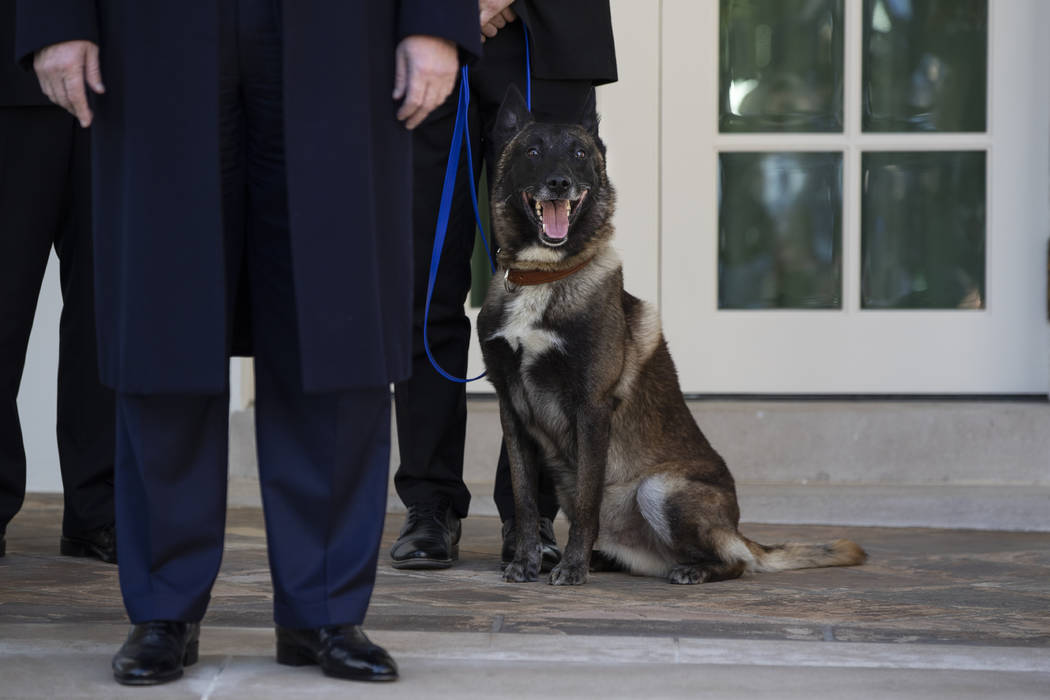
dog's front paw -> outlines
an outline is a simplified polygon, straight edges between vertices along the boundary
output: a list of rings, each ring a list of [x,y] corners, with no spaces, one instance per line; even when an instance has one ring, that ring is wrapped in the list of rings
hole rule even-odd
[[[669,583],[676,584],[694,584],[703,583],[706,579],[706,572],[691,565],[678,565],[672,568],[668,576]]]
[[[564,561],[552,569],[549,578],[550,585],[581,585],[587,582],[588,566],[582,565],[569,564]]]
[[[503,580],[507,582],[530,582],[538,580],[539,566],[538,556],[536,561],[531,561],[527,559],[516,559],[507,565],[502,574]]]

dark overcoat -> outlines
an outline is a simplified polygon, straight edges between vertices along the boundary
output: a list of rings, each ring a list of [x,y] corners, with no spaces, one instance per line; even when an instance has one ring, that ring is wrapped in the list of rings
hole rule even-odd
[[[516,0],[512,7],[529,29],[531,44],[531,71],[536,78],[559,80],[587,80],[598,86],[618,80],[609,0],[587,0],[583,2],[567,2],[563,0]]]
[[[0,107],[23,106],[48,106],[53,105],[42,92],[37,79],[34,75],[20,68],[15,59],[15,0],[0,0]]]
[[[227,316],[219,137],[218,9],[214,0],[18,0],[16,52],[26,66],[37,49],[66,40],[85,39],[99,43],[105,94],[95,97],[93,130],[97,300],[102,381],[127,393],[208,393],[224,391],[228,382],[227,343],[236,320]],[[304,390],[327,391],[382,385],[405,378],[410,372],[412,283],[410,137],[395,118],[396,106],[392,99],[395,44],[406,35],[426,34],[449,38],[474,56],[480,53],[477,0],[285,0],[282,4],[285,128],[291,247],[298,326],[287,331],[298,334]]]

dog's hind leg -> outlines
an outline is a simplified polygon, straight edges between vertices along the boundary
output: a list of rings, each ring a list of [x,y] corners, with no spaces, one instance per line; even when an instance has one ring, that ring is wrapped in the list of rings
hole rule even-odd
[[[615,557],[599,549],[592,550],[590,562],[590,572],[626,572],[630,570]]]
[[[693,584],[738,578],[746,571],[750,562],[750,553],[746,546],[738,548],[726,545],[740,539],[736,532],[736,498],[725,490],[668,473],[648,477],[639,484],[636,497],[640,512],[670,555],[668,579],[671,584]]]

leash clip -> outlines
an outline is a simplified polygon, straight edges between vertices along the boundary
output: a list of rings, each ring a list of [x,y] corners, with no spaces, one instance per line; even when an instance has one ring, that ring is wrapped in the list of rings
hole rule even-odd
[[[505,290],[509,293],[514,293],[516,290],[516,285],[510,282],[509,277],[509,273],[510,271],[508,267],[504,272],[504,284]]]

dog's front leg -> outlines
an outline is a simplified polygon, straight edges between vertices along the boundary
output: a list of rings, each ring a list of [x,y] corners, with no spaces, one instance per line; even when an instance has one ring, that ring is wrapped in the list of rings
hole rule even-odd
[[[504,568],[503,579],[509,582],[537,581],[541,562],[541,545],[539,537],[539,517],[536,497],[538,482],[537,459],[535,443],[528,436],[514,411],[501,400],[500,405],[501,420],[510,467],[515,506],[516,540],[515,558]]]
[[[577,412],[576,423],[577,463],[573,519],[570,526],[569,538],[562,561],[550,572],[549,582],[553,585],[579,585],[586,582],[592,550],[598,534],[600,509],[604,486],[610,436],[611,408],[603,400],[583,407]]]

